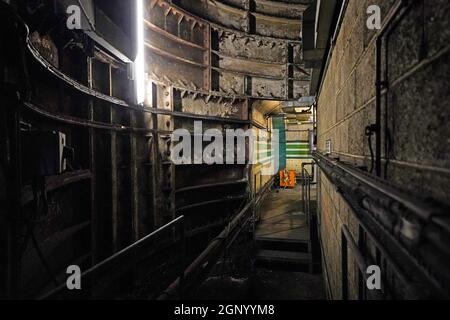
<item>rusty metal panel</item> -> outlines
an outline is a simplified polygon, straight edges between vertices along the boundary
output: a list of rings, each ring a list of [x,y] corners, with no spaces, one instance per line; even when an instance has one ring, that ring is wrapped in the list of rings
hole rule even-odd
[[[201,0],[194,2],[190,0],[176,0],[174,3],[186,10],[200,17],[227,27],[243,31],[247,31],[247,12],[238,8],[217,1],[205,0]]]
[[[284,99],[286,92],[286,84],[285,80],[274,80],[254,77],[252,81],[252,95],[256,97],[271,97],[275,98]]]
[[[156,54],[149,53],[146,60],[148,73],[153,79],[165,82],[176,84],[184,88],[196,90],[204,88],[204,75],[205,69],[198,66],[170,60]]]
[[[309,84],[310,84],[309,80],[305,80],[307,81],[293,81],[294,91],[294,99],[297,99],[304,96],[308,96],[309,90]]]
[[[275,39],[262,39],[249,35],[237,35],[234,33],[217,29],[216,32],[220,40],[219,43],[219,51],[224,54],[231,56],[253,59],[270,62],[277,62],[281,63],[286,62],[287,43],[283,41],[279,41]]]
[[[286,65],[282,64],[266,63],[257,61],[241,59],[237,59],[232,57],[224,56],[219,57],[219,67],[226,70],[249,74],[265,76],[272,77],[284,78],[286,75]]]
[[[307,8],[311,1],[303,1],[300,3],[277,1],[259,0],[255,0],[255,11],[259,13],[265,14],[271,16],[282,17],[289,18],[297,20],[302,20],[303,13]]]
[[[245,120],[247,117],[247,110],[245,102],[244,100],[235,101],[228,99],[224,101],[220,101],[216,98],[213,98],[209,96],[199,96],[189,95],[182,99],[180,111],[194,114],[223,117],[226,118],[230,118],[241,119]]]
[[[246,9],[248,6],[248,1],[246,0],[222,0],[221,2],[228,5],[243,9]]]
[[[245,91],[245,78],[243,75],[239,75],[228,73],[224,71],[213,70],[213,74],[218,78],[217,91],[233,95],[243,95]]]
[[[263,15],[262,14],[252,13],[255,17],[256,23],[256,33],[260,35],[271,37],[288,39],[295,40],[300,40],[301,29],[302,25],[300,20],[296,20]]]
[[[198,4],[182,0],[174,2],[174,5],[164,0],[150,1],[146,20],[147,34],[146,50],[147,54],[147,71],[151,79],[183,89],[243,97],[251,96],[256,98],[275,99],[291,99],[304,95],[303,87],[297,81],[308,81],[309,74],[302,67],[301,42],[274,38],[274,33],[280,32],[280,38],[298,38],[302,21],[282,17],[252,13],[256,18],[257,34],[259,22],[269,37],[247,34],[235,26],[234,31],[211,24],[194,15],[202,16],[214,13],[218,14],[243,13],[255,8],[240,7],[237,3],[223,3],[206,0]],[[269,8],[270,4],[261,1],[259,8]],[[304,5],[295,5],[297,15],[303,9]],[[214,22],[208,15],[207,19]]]
[[[202,65],[204,62],[204,53],[205,49],[196,46],[192,46],[186,45],[152,30],[147,30],[146,35],[146,44],[149,44],[149,47],[153,47],[159,50],[156,52],[163,51],[169,55],[178,57],[184,60],[189,61]]]

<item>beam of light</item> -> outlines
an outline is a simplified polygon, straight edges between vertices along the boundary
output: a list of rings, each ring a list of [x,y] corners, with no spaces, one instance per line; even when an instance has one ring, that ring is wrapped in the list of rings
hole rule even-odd
[[[137,44],[137,54],[136,59],[134,64],[135,68],[136,96],[137,103],[140,104],[144,103],[145,99],[146,86],[145,83],[145,62],[144,33],[144,13],[143,0],[136,0],[136,4],[137,8],[136,12]]]

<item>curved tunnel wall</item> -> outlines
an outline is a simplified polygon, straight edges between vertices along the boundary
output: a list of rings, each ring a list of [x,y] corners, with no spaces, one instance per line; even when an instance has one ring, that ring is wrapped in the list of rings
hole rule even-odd
[[[296,99],[308,94],[310,70],[306,69],[302,60],[302,45],[300,36],[301,14],[306,5],[300,4],[285,4],[279,6],[297,9],[289,10],[291,17],[281,17],[284,11],[276,7],[272,11],[280,16],[269,16],[256,12],[251,14],[246,10],[216,1],[201,1],[194,4],[190,1],[174,1],[174,5],[166,0],[146,1],[146,42],[148,67],[147,71],[151,79],[165,82],[180,88],[223,96],[231,95],[232,97],[283,100]],[[252,19],[248,16],[261,16],[267,20],[253,32],[246,27]],[[245,23],[236,18],[236,15],[245,18]],[[262,11],[272,7],[261,5]],[[269,1],[256,2],[262,4]]]
[[[199,166],[170,164],[168,153],[173,144],[165,134],[181,128],[194,132],[194,121],[202,121],[203,129],[215,128],[223,131],[227,129],[247,129],[254,127],[267,132],[268,127],[263,114],[253,108],[254,102],[260,100],[280,101],[297,99],[309,93],[310,70],[306,68],[302,58],[301,26],[303,12],[312,1],[279,2],[275,1],[187,1],[149,0],[144,2],[145,50],[148,96],[146,102],[147,106],[195,117],[187,118],[176,117],[172,114],[157,115],[153,125],[159,134],[158,141],[161,162],[156,164],[161,190],[167,190],[156,203],[167,203],[157,208],[163,222],[180,214],[191,216],[196,228],[211,217],[213,212],[220,217],[226,217],[251,193],[257,192],[268,180],[260,175],[260,166],[242,165],[227,165]],[[264,121],[255,121],[255,117]]]

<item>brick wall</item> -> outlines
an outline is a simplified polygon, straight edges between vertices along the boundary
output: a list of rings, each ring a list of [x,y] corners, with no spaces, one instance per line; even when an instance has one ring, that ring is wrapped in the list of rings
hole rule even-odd
[[[450,180],[450,127],[448,123],[450,119],[448,79],[450,68],[449,50],[450,28],[449,24],[450,4],[447,0],[418,1],[402,22],[396,27],[389,39],[387,60],[383,57],[383,71],[387,65],[390,87],[388,95],[387,120],[390,137],[388,148],[382,150],[383,164],[383,176],[398,187],[420,196],[425,195],[444,205],[450,205],[450,198],[447,193]],[[375,32],[367,29],[366,22],[369,15],[365,13],[369,5],[375,4],[381,6],[383,20],[392,7],[394,0],[349,0],[328,69],[324,75],[324,81],[318,100],[318,151],[324,151],[327,139],[332,141],[332,153],[343,161],[370,168],[371,162],[369,143],[365,133],[365,127],[375,123]],[[343,224],[347,225],[357,242],[360,235],[359,228],[352,211],[323,172],[319,180],[319,211],[321,222],[321,235],[329,286],[333,298],[341,299],[341,229]],[[358,276],[353,259],[349,255],[349,296],[355,300],[358,296],[357,282]],[[404,297],[401,289],[392,284],[392,294],[399,298]],[[383,96],[383,126],[386,113]],[[374,251],[369,242],[368,253]],[[386,140],[383,127],[383,147]],[[372,142],[375,151],[375,136]]]

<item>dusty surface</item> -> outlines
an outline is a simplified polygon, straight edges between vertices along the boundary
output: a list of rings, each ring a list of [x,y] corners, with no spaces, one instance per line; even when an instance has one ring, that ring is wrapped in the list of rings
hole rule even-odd
[[[274,271],[262,269],[258,269],[252,278],[241,279],[237,279],[229,277],[225,278],[211,278],[207,280],[197,294],[196,299],[204,300],[223,300],[227,301],[236,300],[322,300],[326,299],[322,275],[313,275],[305,273],[300,273],[284,271]]]
[[[206,280],[196,294],[195,299],[218,300],[320,300],[326,299],[322,274],[313,274],[284,270],[264,268],[257,268],[244,277],[230,276],[229,274],[213,276]],[[305,242],[309,240],[309,232],[306,225],[306,218],[302,211],[301,195],[298,188],[293,190],[280,190],[280,192],[273,191],[265,200],[261,208],[261,219],[256,230],[257,239],[273,240],[277,243],[278,241],[299,242]],[[285,251],[279,251],[281,255]]]
[[[304,241],[309,239],[309,232],[306,223],[306,217],[302,211],[302,207],[301,194],[298,188],[292,190],[286,189],[278,192],[274,191],[267,196],[261,208],[261,219],[256,229],[256,238],[285,239],[295,241]]]

